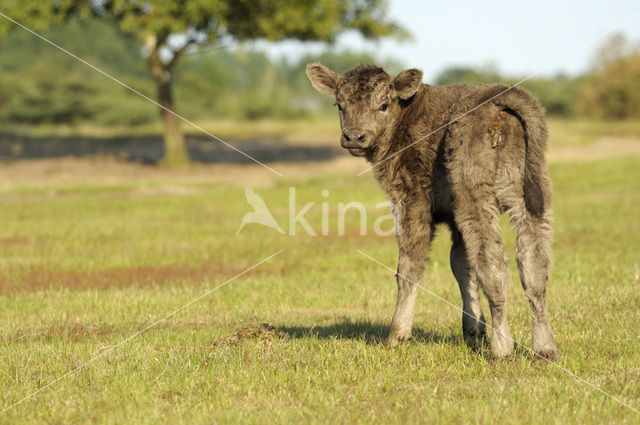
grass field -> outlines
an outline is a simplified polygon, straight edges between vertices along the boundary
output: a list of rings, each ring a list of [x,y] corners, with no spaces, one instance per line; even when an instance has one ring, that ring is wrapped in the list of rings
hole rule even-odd
[[[475,354],[462,344],[460,312],[425,292],[419,294],[413,340],[394,350],[381,347],[395,303],[394,275],[356,252],[358,248],[395,269],[397,249],[393,237],[374,236],[370,219],[368,236],[360,236],[356,214],[348,215],[345,237],[338,235],[335,211],[339,202],[362,201],[372,218],[386,213],[375,205],[385,199],[371,177],[338,170],[297,177],[294,172],[277,179],[260,170],[236,167],[237,179],[211,178],[203,169],[174,176],[150,169],[133,178],[52,178],[47,173],[7,177],[0,188],[0,410],[10,405],[274,253],[283,252],[1,415],[0,423],[330,423],[629,423],[639,423],[640,415],[549,364],[535,359],[522,347],[507,361],[490,361],[486,350]],[[640,233],[640,156],[631,155],[593,160],[553,162],[550,167],[555,189],[554,269],[548,291],[550,319],[560,347],[558,363],[593,384],[640,410]],[[297,212],[307,201],[316,203],[305,217],[318,233],[322,215],[321,202],[328,202],[331,220],[328,236],[312,238],[299,227],[297,236],[284,235],[252,223],[234,236],[243,215],[250,210],[241,187],[252,183],[286,231],[289,186],[297,187]],[[448,265],[448,231],[440,227],[423,285],[458,306],[462,303]],[[530,344],[530,312],[513,265],[514,235],[505,222],[504,232],[513,266],[508,305],[513,337],[528,348]],[[252,335],[248,326],[266,322],[278,329]],[[331,191],[327,198],[320,197],[323,189]]]

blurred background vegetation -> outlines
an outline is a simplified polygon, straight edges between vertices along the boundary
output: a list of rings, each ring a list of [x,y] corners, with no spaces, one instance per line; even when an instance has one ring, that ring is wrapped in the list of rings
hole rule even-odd
[[[190,160],[187,143],[177,114],[175,88],[177,69],[187,54],[203,49],[221,47],[226,43],[256,40],[279,41],[289,39],[308,41],[330,42],[347,30],[356,31],[369,40],[390,36],[400,39],[408,37],[409,33],[399,25],[386,17],[386,0],[237,0],[233,1],[215,0],[62,0],[58,1],[8,0],[3,4],[0,36],[10,35],[18,27],[59,50],[74,49],[73,40],[82,39],[77,55],[92,58],[91,52],[107,43],[108,55],[98,54],[97,70],[109,77],[102,69],[108,62],[111,68],[118,63],[119,52],[127,57],[118,73],[121,79],[130,76],[141,82],[139,92],[146,92],[140,67],[128,62],[140,55],[154,84],[155,94],[142,95],[158,106],[163,126],[164,156],[161,162],[171,166],[187,164]],[[29,81],[16,96],[6,95],[9,108],[8,120],[30,123],[70,123],[86,120],[102,125],[125,124],[139,124],[153,120],[147,111],[134,105],[110,104],[111,98],[101,96],[101,86],[93,80],[79,82],[85,74],[66,75],[64,64],[57,68],[48,63],[42,65],[38,62],[33,75],[22,74],[22,69],[15,69],[20,77],[4,84],[5,88],[25,80]],[[222,107],[215,103],[197,102],[193,107],[213,107],[233,111],[238,103],[249,105],[241,111],[246,119],[270,115],[272,97],[278,103],[276,68],[261,55],[249,52],[240,56],[207,56],[208,61],[197,60],[191,64],[198,72],[185,72],[183,97],[227,96],[229,105]],[[120,113],[100,116],[104,107],[123,107]],[[212,69],[212,59],[231,62],[225,69]],[[291,115],[294,109],[275,106],[276,114]],[[44,37],[33,31],[58,30],[66,26],[60,34],[45,33]],[[199,76],[214,71],[214,83]],[[13,56],[11,50],[5,50],[12,64],[21,55]],[[252,90],[248,98],[244,89]]]
[[[379,63],[392,74],[416,63],[404,63],[397,58],[378,59],[371,52],[339,51],[328,50],[320,55],[306,56],[298,60],[272,59],[262,49],[222,46],[185,54],[175,71],[175,94],[180,113],[192,119],[217,118],[248,119],[274,118],[283,119],[306,117],[319,114],[333,114],[332,101],[316,94],[308,82],[304,70],[306,63],[318,61],[341,72],[359,63]],[[160,120],[156,107],[87,67],[81,66],[68,67],[69,58],[27,32],[14,31],[0,41],[0,120],[5,123],[28,124],[46,123],[63,124],[91,123],[100,126],[145,124]],[[596,53],[591,70],[580,76],[556,75],[552,77],[537,77],[526,81],[521,85],[539,97],[549,115],[568,118],[587,117],[609,120],[640,118],[640,49],[618,33],[606,41]],[[51,40],[150,97],[154,98],[154,85],[143,60],[143,52],[137,43],[122,35],[108,22],[94,19],[85,22],[73,21],[59,29],[44,34]],[[478,67],[451,67],[443,70],[432,84],[516,82],[525,76],[504,75],[492,65]]]
[[[352,0],[344,2],[317,0],[299,3],[262,1],[258,7],[247,1],[231,2],[183,1],[175,3],[150,0],[151,9],[141,9],[127,0],[93,2],[74,0],[46,3],[29,0],[25,2],[10,2],[17,19],[36,29],[47,38],[164,106],[198,123],[226,120],[242,123],[276,120],[283,122],[307,122],[312,118],[334,117],[333,100],[316,94],[308,82],[304,70],[307,63],[320,62],[340,72],[361,63],[378,63],[392,74],[420,63],[406,63],[397,58],[381,58],[376,52],[338,49],[329,44],[341,33],[349,29],[371,39],[391,36],[402,39],[411,35],[403,28],[385,17],[385,0]],[[165,162],[188,162],[188,147],[177,119],[166,111],[159,114],[158,107],[4,19],[0,24],[0,117],[5,130],[25,132],[44,127],[50,132],[63,127],[67,135],[75,128],[90,128],[96,133],[117,128],[122,136],[163,129]],[[640,120],[640,46],[618,33],[604,41],[594,54],[591,66],[581,75],[536,75],[520,84],[540,98],[550,117],[577,120]],[[451,66],[442,70],[430,84],[471,84],[496,82],[517,83],[526,76],[504,74],[494,64],[479,66]],[[286,39],[327,42],[324,52],[300,57],[276,57],[252,41],[257,39],[276,41]],[[241,123],[226,135],[254,137]],[[211,131],[219,135],[226,130],[216,126]],[[9,150],[25,150],[12,145]]]
[[[249,47],[245,48],[224,45],[189,53],[177,64],[175,72],[175,94],[180,113],[190,118],[199,119],[211,117],[241,119],[280,118],[294,118],[330,112],[333,101],[318,96],[309,83],[304,71],[307,62],[319,61],[336,69],[344,70],[356,64],[378,62],[372,54],[360,52],[328,52],[314,56],[308,56],[296,61],[273,60],[263,51]],[[85,66],[69,67],[70,58],[25,31],[14,31],[0,41],[3,54],[0,58],[0,117],[4,122],[28,124],[43,123],[73,124],[83,122],[106,126],[143,124],[159,120],[157,107]],[[109,23],[102,20],[94,19],[85,22],[73,21],[57,30],[44,33],[46,37],[149,97],[154,98],[154,84],[146,69],[142,47],[120,33]],[[391,72],[399,72],[404,65],[395,59],[380,63]]]

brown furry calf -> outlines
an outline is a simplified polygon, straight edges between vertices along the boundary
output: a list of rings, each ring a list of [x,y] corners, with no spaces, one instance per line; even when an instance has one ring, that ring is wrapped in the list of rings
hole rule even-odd
[[[422,84],[422,70],[408,69],[394,77],[375,65],[361,65],[341,75],[319,64],[307,65],[307,75],[318,91],[335,97],[342,130],[341,145],[353,155],[364,157],[375,166],[372,172],[398,211],[398,299],[386,345],[394,346],[411,336],[417,287],[427,262],[435,224],[444,221],[451,229],[453,242],[450,257],[452,271],[459,284],[463,301],[463,334],[468,345],[475,346],[485,339],[484,318],[479,301],[479,288],[483,290],[489,301],[492,319],[491,352],[494,357],[505,357],[513,352],[514,346],[507,323],[506,294],[509,280],[508,261],[498,223],[499,215],[506,211],[517,231],[517,259],[522,285],[531,307],[533,326],[532,347],[541,357],[554,358],[557,348],[546,314],[545,294],[551,261],[551,190],[544,157],[547,134],[543,111],[535,98],[524,90],[513,88],[491,99],[509,87],[502,85],[458,86],[437,87]],[[484,105],[461,117],[464,113],[486,101]]]

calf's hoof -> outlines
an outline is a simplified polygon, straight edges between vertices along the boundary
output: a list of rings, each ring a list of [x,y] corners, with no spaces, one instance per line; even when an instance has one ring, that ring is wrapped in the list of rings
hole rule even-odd
[[[507,357],[511,355],[514,351],[515,347],[514,342],[511,338],[510,332],[507,330],[501,333],[495,332],[497,331],[492,332],[490,347],[491,353],[492,358],[498,359]]]
[[[397,333],[391,332],[384,342],[384,346],[388,348],[392,348],[397,346],[401,343],[410,339],[412,335],[411,331],[403,333]]]
[[[534,329],[532,337],[532,348],[537,355],[548,360],[554,360],[557,355],[557,346],[549,324]]]
[[[534,350],[537,355],[544,359],[552,361],[556,359],[557,357],[557,347],[556,349],[540,350]]]
[[[487,341],[486,333],[484,328],[477,328],[473,329],[468,329],[463,331],[463,336],[465,343],[468,347],[472,349],[476,349],[484,345]]]

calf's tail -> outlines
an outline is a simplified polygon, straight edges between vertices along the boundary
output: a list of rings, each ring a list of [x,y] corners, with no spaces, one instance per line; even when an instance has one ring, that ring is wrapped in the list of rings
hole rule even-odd
[[[495,104],[517,116],[523,126],[525,135],[525,161],[523,187],[525,206],[532,215],[540,217],[549,206],[551,199],[550,185],[546,170],[545,155],[548,133],[544,117],[544,111],[536,98],[524,90],[514,87],[496,97]]]

